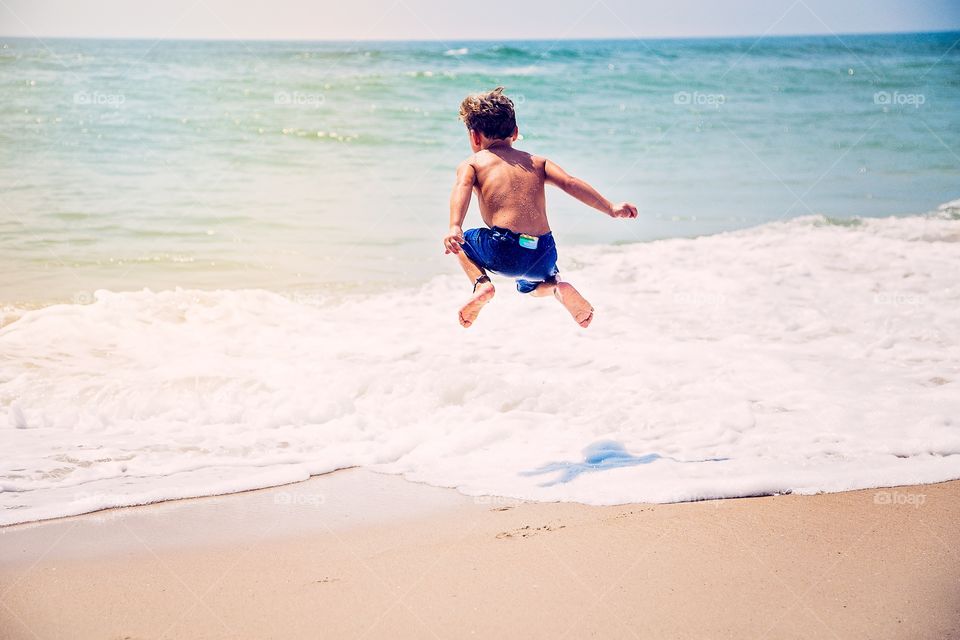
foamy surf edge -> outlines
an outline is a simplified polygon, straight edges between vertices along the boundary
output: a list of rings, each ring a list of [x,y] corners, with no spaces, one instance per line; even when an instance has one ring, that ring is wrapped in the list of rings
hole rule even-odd
[[[90,305],[58,305],[30,311],[0,330],[0,447],[0,525],[51,518],[115,507],[276,486],[345,467],[362,466],[474,495],[589,503],[668,502],[776,493],[817,493],[960,479],[959,367],[960,292],[951,278],[960,257],[960,200],[924,216],[838,221],[811,216],[713,236],[613,247],[561,247],[561,268],[599,310],[591,329],[580,331],[554,302],[521,298],[501,279],[497,298],[466,333],[456,323],[456,308],[464,294],[462,277],[443,275],[415,290],[363,296],[332,304],[263,291],[98,292]],[[569,482],[554,482],[557,474],[523,475],[550,462],[583,466],[582,450],[599,441],[613,441],[633,456],[660,455],[649,463],[588,470]],[[722,462],[687,464],[683,460],[725,458]]]

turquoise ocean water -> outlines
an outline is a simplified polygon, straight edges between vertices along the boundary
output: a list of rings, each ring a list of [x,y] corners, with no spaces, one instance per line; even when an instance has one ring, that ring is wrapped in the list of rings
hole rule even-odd
[[[455,165],[470,153],[456,107],[466,93],[504,85],[517,104],[523,149],[549,156],[569,171],[590,181],[613,200],[635,200],[642,214],[636,223],[612,222],[556,192],[547,197],[559,245],[634,242],[706,234],[817,212],[836,218],[921,213],[960,196],[960,60],[959,33],[901,35],[637,41],[415,42],[241,42],[0,39],[0,305],[35,306],[57,301],[86,301],[94,289],[249,288],[323,294],[415,284],[455,267],[440,249]],[[475,205],[467,223],[480,224]]]

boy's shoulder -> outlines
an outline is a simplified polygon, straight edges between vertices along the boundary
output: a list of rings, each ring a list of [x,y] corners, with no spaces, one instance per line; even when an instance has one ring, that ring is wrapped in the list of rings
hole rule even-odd
[[[462,161],[459,166],[471,166],[477,168],[500,162],[506,162],[505,158],[487,149],[484,149],[472,154]],[[545,157],[527,152],[511,146],[511,154],[514,158],[519,157],[535,165],[543,165],[547,160]]]

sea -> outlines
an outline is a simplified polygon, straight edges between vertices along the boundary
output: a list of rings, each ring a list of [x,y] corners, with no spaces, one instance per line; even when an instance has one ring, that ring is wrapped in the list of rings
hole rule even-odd
[[[960,478],[960,33],[649,40],[302,42],[0,38],[0,525],[129,505],[276,485],[359,465],[476,495],[592,503],[665,502],[792,492],[838,491]],[[638,220],[612,220],[553,189],[546,200],[564,274],[598,310],[594,324],[584,332],[553,301],[521,297],[508,279],[495,279],[499,293],[468,331],[457,325],[457,311],[471,287],[442,246],[455,167],[471,153],[457,106],[467,94],[501,86],[516,104],[521,148],[545,156],[615,200],[637,203]],[[465,227],[482,225],[474,202]]]

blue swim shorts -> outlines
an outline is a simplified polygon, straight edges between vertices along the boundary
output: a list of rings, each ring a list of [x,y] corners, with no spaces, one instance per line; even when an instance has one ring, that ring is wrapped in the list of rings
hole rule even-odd
[[[517,290],[522,293],[532,292],[542,282],[555,282],[558,272],[556,247],[552,233],[539,236],[536,249],[525,248],[519,244],[520,234],[504,228],[494,226],[490,228],[476,228],[467,230],[463,233],[465,241],[462,248],[466,256],[479,267],[505,276],[517,278]]]

